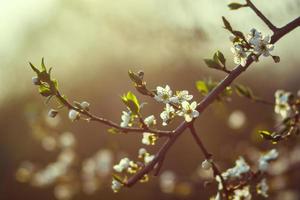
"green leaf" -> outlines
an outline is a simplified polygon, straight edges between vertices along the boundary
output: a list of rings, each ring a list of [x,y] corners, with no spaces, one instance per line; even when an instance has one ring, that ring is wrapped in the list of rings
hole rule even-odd
[[[262,131],[259,131],[260,136],[264,139],[267,140],[273,140],[273,138],[270,132],[265,130],[260,130]]]
[[[236,10],[243,7],[246,7],[247,5],[236,3],[231,3],[227,5],[229,6],[228,7],[232,10]]]
[[[53,94],[52,93],[52,92],[49,87],[48,87],[44,85],[40,85],[39,88],[39,92],[42,96],[47,97]]]
[[[209,68],[220,69],[224,68],[216,61],[212,59],[204,59],[204,61]]]
[[[207,94],[209,91],[209,90],[206,83],[204,82],[206,81],[197,81],[196,83],[196,87],[199,92],[203,94]]]
[[[40,72],[30,61],[29,63],[33,71],[37,73],[38,76],[40,74]]]
[[[251,89],[250,88],[240,84],[236,84],[235,87],[237,94],[240,96],[246,97],[252,99],[254,98],[254,95]]]
[[[140,105],[137,98],[133,93],[129,91],[126,95],[124,94],[121,98],[125,105],[135,114],[139,114],[140,106]]]
[[[122,132],[118,129],[114,128],[110,128],[106,130],[109,132],[107,133],[114,134],[118,134]]]
[[[273,59],[275,63],[279,63],[280,61],[280,57],[278,56],[272,56]]]
[[[216,52],[216,56],[218,59],[223,65],[225,68],[226,62],[226,61],[225,57],[222,52],[218,51]]]
[[[231,33],[233,30],[228,20],[223,16],[222,15],[223,25],[224,23],[224,28],[230,31]]]
[[[44,61],[44,59],[43,57],[41,63],[42,71],[47,71]]]
[[[238,31],[233,31],[232,34],[233,34],[237,37],[242,38],[240,39],[245,39],[244,34],[242,32]]]

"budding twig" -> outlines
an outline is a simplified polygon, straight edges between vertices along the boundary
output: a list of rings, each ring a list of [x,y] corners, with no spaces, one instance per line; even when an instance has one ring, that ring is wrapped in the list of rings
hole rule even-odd
[[[127,133],[132,132],[142,133],[148,131],[146,132],[150,132],[156,134],[161,137],[170,137],[170,135],[172,132],[173,131],[168,131],[152,129],[146,126],[141,127],[143,128],[129,127],[122,127],[120,126],[116,123],[107,119],[100,117],[97,116],[89,112],[90,111],[80,109],[74,106],[69,102],[57,91],[56,97],[60,100],[60,102],[66,106],[69,109],[75,110],[80,113],[86,116],[91,120],[89,121],[96,121],[106,125],[117,129]]]

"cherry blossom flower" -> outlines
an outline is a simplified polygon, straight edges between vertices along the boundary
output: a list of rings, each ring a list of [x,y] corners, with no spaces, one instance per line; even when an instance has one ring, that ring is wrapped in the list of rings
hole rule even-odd
[[[120,164],[114,165],[113,169],[117,172],[121,173],[122,172],[129,167],[130,159],[129,160],[126,156],[125,158],[121,159],[119,163]]]
[[[177,91],[175,96],[174,96],[170,98],[170,102],[177,103],[182,103],[184,101],[190,101],[193,97],[193,95],[189,95],[189,92],[186,90],[182,90],[184,91]]]
[[[122,114],[121,118],[122,122],[121,121],[120,126],[124,128],[124,127],[128,127],[130,123],[131,119],[131,113],[129,112],[123,111]]]
[[[234,45],[231,49],[231,50],[234,55],[234,63],[240,65],[245,66],[247,61],[247,54],[244,50],[242,46],[238,45]]]
[[[199,112],[196,110],[197,104],[195,101],[190,104],[189,102],[185,101],[181,103],[182,108],[181,111],[178,112],[179,117],[180,116],[184,116],[186,122],[191,122],[193,118],[195,118],[199,116]]]
[[[146,145],[154,145],[156,141],[158,138],[155,134],[147,132],[144,132],[143,134],[142,143]]]
[[[158,102],[169,103],[170,101],[170,99],[172,95],[172,91],[168,85],[166,85],[165,88],[158,86],[156,90],[156,94],[157,93],[154,97],[154,99],[158,101]]]
[[[160,116],[163,121],[162,125],[165,126],[169,123],[169,121],[173,118],[175,114],[175,110],[170,104],[166,104],[166,106],[164,110],[160,115]]]

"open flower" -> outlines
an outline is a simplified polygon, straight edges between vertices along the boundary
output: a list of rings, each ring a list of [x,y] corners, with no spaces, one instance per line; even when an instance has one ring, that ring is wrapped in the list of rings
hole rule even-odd
[[[143,135],[142,143],[146,145],[154,145],[156,141],[158,138],[155,134],[146,132],[144,132]]]
[[[199,116],[199,112],[196,110],[197,104],[195,101],[190,104],[189,102],[185,101],[181,104],[182,107],[181,111],[178,112],[179,117],[180,116],[184,116],[185,120],[185,121],[190,122],[191,122],[193,118],[195,118]]]
[[[148,116],[148,117],[144,119],[144,123],[149,127],[155,125],[156,124],[156,120],[154,115],[152,115]]]
[[[122,172],[129,167],[130,159],[129,160],[126,156],[125,158],[121,159],[119,163],[119,164],[113,166],[113,169],[117,172],[121,173]]]
[[[240,65],[245,66],[247,61],[247,54],[244,50],[242,46],[238,45],[234,45],[231,49],[231,50],[234,55],[234,63]]]
[[[164,110],[160,115],[160,116],[163,121],[162,125],[165,126],[167,125],[172,118],[174,118],[175,113],[175,109],[169,104],[166,104],[166,106]]]
[[[123,111],[122,114],[121,118],[122,122],[120,124],[121,127],[128,127],[130,123],[131,119],[131,113],[129,112]]]
[[[186,90],[182,90],[184,91],[176,91],[176,95],[170,98],[170,102],[177,103],[182,103],[184,101],[190,101],[193,97],[193,95],[189,95],[189,92]]]
[[[156,96],[155,94],[154,99],[158,101],[159,102],[168,103],[171,96],[172,96],[172,92],[169,86],[167,84],[165,88],[158,86],[156,90]]]
[[[71,109],[69,112],[68,116],[71,121],[74,121],[79,119],[80,117],[80,113],[78,111]]]
[[[274,45],[272,44],[270,44],[270,38],[269,36],[265,36],[265,37],[261,39],[256,41],[254,47],[254,51],[259,54],[261,54],[266,57],[269,56],[270,56],[270,52],[274,49]]]
[[[262,33],[254,28],[252,29],[251,29],[249,34],[246,37],[248,43],[253,46],[257,46],[261,40],[262,38]]]

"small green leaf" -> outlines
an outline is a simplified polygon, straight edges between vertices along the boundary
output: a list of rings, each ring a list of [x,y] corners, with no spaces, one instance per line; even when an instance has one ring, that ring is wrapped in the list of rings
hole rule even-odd
[[[224,68],[216,61],[211,59],[204,59],[204,61],[209,68],[220,69]]]
[[[252,99],[254,98],[254,95],[251,89],[250,88],[240,84],[236,84],[235,87],[237,94],[240,96],[246,97]]]
[[[228,7],[232,10],[236,10],[243,7],[246,7],[247,5],[236,3],[231,3],[227,5],[229,6]]]
[[[107,133],[113,134],[117,134],[122,132],[118,129],[114,128],[110,128],[106,130],[109,132]]]
[[[124,103],[134,114],[138,114],[140,109],[140,106],[137,98],[133,93],[129,91],[126,95],[124,94],[121,98]]]
[[[33,71],[37,73],[38,76],[40,74],[40,72],[30,61],[29,63]]]
[[[272,56],[273,59],[275,63],[279,63],[280,61],[280,57],[278,56]]]
[[[273,140],[273,138],[270,132],[265,130],[260,130],[262,131],[259,131],[260,136],[264,139],[267,140]]]
[[[197,81],[196,83],[196,87],[200,93],[205,94],[206,94],[210,91],[209,90],[206,83],[204,82],[206,81]]]
[[[44,85],[40,85],[39,88],[39,92],[42,96],[47,97],[53,94],[52,93],[52,92],[49,87],[48,87]]]
[[[242,32],[238,31],[233,31],[232,34],[233,34],[237,37],[243,39],[245,39],[244,34]]]
[[[228,20],[223,16],[222,15],[223,25],[224,23],[224,28],[230,31],[231,33],[233,30]]]
[[[42,71],[47,71],[44,61],[44,59],[43,57],[41,63]]]
[[[216,55],[218,59],[223,65],[225,68],[226,62],[226,61],[225,57],[222,52],[218,51],[217,50]]]

